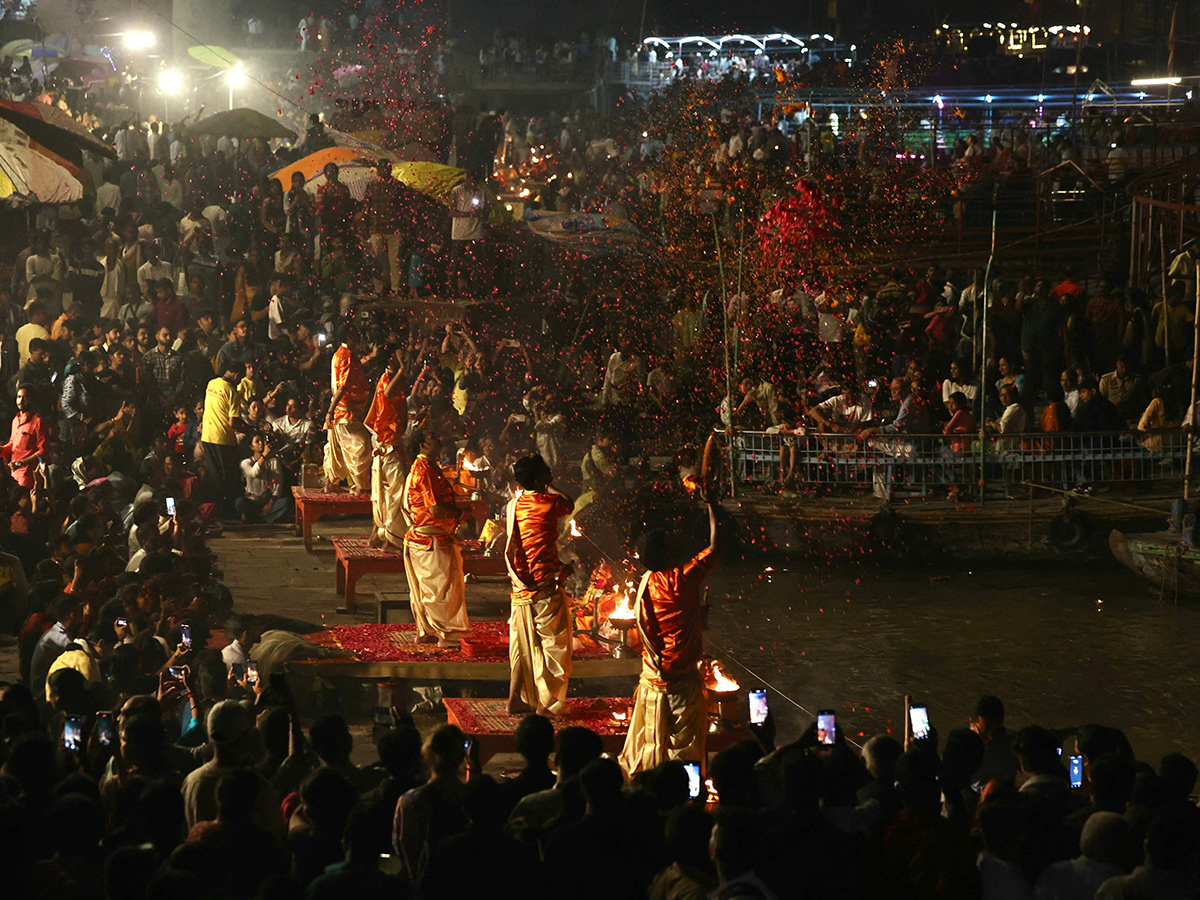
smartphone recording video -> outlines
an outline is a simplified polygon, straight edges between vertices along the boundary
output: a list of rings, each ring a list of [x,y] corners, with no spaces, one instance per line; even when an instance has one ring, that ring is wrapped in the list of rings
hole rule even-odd
[[[186,650],[192,650],[192,640],[190,627],[187,623],[180,626],[181,642]]]
[[[1069,779],[1071,788],[1081,788],[1083,780],[1082,763],[1083,755],[1076,755],[1069,758]]]
[[[834,710],[819,710],[817,714],[817,737],[820,744],[827,746],[833,745],[836,741],[837,734],[836,721],[836,716]]]
[[[750,719],[750,723],[754,725],[761,725],[764,723],[769,711],[768,708],[767,693],[765,689],[749,691],[748,696]]]
[[[115,731],[111,713],[107,712],[97,713],[95,726],[98,743],[104,747],[108,747],[112,745],[115,737]]]
[[[64,723],[63,738],[63,746],[67,751],[74,752],[78,752],[82,750],[83,742],[83,733],[82,720],[78,717],[67,717]]]
[[[700,766],[700,762],[683,762],[688,775],[689,789],[689,797],[692,799],[697,799],[701,797],[702,783]]]
[[[910,729],[913,740],[924,740],[930,737],[931,730],[927,707],[923,704],[909,706]]]

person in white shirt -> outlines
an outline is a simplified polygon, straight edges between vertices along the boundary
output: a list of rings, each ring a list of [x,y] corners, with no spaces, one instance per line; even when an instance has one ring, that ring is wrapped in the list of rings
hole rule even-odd
[[[998,422],[993,419],[985,422],[989,429],[1002,435],[1019,435],[1028,430],[1029,418],[1027,413],[1020,403],[1017,389],[1012,385],[1004,385],[1000,391],[1000,398],[1005,408]],[[998,442],[1001,449],[1015,449],[1018,445],[1019,437],[1007,437]]]
[[[262,520],[270,524],[278,522],[292,512],[292,499],[286,492],[283,469],[269,442],[258,432],[251,437],[251,456],[240,463],[243,485],[243,496],[235,499],[235,508],[245,521]]]
[[[293,276],[289,273],[277,273],[271,278],[272,294],[268,307],[268,338],[272,341],[289,338],[286,322],[289,314],[289,303],[294,282]]]
[[[963,366],[955,359],[950,363],[949,376],[942,383],[942,392],[943,402],[949,409],[949,397],[956,392],[962,392],[967,399],[973,403],[978,394],[978,384],[973,382],[968,373],[964,371]]]
[[[162,201],[169,204],[175,211],[183,208],[183,186],[181,181],[176,177],[173,165],[164,166],[163,175],[160,184]]]
[[[67,267],[60,253],[51,250],[49,235],[44,232],[38,232],[32,243],[32,251],[26,259],[25,270],[25,280],[28,285],[26,302],[36,299],[38,287],[48,287],[56,299]]]
[[[468,172],[462,182],[451,189],[447,197],[451,218],[450,266],[451,284],[460,293],[468,292],[468,266],[467,257],[478,257],[484,237],[484,219],[487,213],[486,199],[474,173]],[[478,261],[473,258],[474,268],[478,268]]]
[[[147,295],[148,289],[152,290],[155,282],[164,279],[174,280],[174,266],[161,258],[161,243],[156,240],[148,242],[144,245],[143,252],[146,261],[138,267],[136,275],[138,285],[142,295]]]
[[[847,383],[843,388],[841,393],[827,399],[809,410],[809,415],[823,432],[856,432],[873,418],[874,413],[870,398],[863,396],[856,384]]]
[[[226,624],[225,630],[230,642],[222,651],[222,659],[228,671],[235,665],[240,665],[244,668],[251,659],[250,652],[261,638],[261,628],[255,616],[248,614],[239,614],[233,616]]]
[[[639,396],[646,379],[645,365],[642,358],[634,354],[627,340],[622,338],[620,349],[614,351],[608,360],[601,394],[601,403],[606,406],[628,405],[634,402]]]

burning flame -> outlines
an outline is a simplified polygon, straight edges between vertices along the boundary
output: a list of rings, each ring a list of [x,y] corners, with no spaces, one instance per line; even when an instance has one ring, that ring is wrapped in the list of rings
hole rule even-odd
[[[739,690],[740,684],[725,674],[720,666],[719,661],[713,659],[710,670],[710,674],[709,689],[717,693],[730,693]]]
[[[614,711],[612,714],[613,719],[618,722],[624,722],[627,717],[627,712],[623,711]]]
[[[618,595],[615,608],[609,618],[621,621],[633,621],[636,617],[632,598],[627,590]]]
[[[569,521],[569,533],[571,537],[582,537],[582,531],[578,527],[574,519]]]

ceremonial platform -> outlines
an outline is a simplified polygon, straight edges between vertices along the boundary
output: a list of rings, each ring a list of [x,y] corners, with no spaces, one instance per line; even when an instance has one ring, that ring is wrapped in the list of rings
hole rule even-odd
[[[420,680],[454,679],[508,682],[510,676],[508,646],[509,629],[507,621],[478,621],[472,623],[472,633],[456,648],[441,648],[435,643],[416,643],[416,624],[382,624],[339,625],[305,636],[311,642],[328,648],[346,651],[346,656],[323,659],[295,660],[288,663],[288,671],[322,677],[347,677],[375,680],[409,679]],[[572,679],[580,679],[638,675],[642,664],[639,656],[615,659],[609,650],[575,642]]]
[[[337,515],[372,516],[371,496],[365,493],[328,492],[318,489],[304,488],[293,486],[291,490],[294,498],[296,533],[303,535],[305,551],[313,552],[312,536],[315,523],[324,516]]]
[[[477,742],[480,761],[485,763],[497,753],[516,753],[516,728],[524,714],[512,715],[507,712],[507,698],[444,698],[443,703],[449,721]],[[622,750],[628,729],[628,719],[633,703],[632,697],[568,697],[569,710],[563,714],[552,717],[556,730],[571,726],[584,726],[600,735],[606,751],[615,754]],[[741,729],[728,729],[707,734],[706,751],[710,754],[723,750],[745,735]]]
[[[394,548],[372,548],[366,539],[358,537],[335,537],[330,539],[335,551],[335,587],[338,595],[344,597],[344,606],[338,608],[338,612],[353,612],[356,607],[356,583],[363,576],[369,574],[403,574],[405,570],[403,554]],[[464,573],[468,576],[491,575],[504,575],[506,570],[503,558],[484,556],[478,541],[464,541],[463,560]]]

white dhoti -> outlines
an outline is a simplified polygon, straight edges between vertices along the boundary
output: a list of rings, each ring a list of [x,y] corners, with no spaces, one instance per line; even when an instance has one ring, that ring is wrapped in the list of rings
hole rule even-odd
[[[549,590],[540,592],[531,600],[519,600],[513,597],[510,618],[510,689],[508,707],[509,713],[539,712],[561,713],[566,707],[567,688],[572,666],[572,632],[570,615],[564,590],[557,586]]]
[[[452,642],[471,631],[465,605],[465,579],[459,542],[453,534],[436,533],[424,534],[416,529],[406,533],[403,543],[405,569],[410,591],[410,605],[417,627],[418,639],[431,637]]]
[[[388,448],[386,452],[373,456],[371,468],[371,489],[372,509],[375,532],[378,539],[386,545],[403,547],[404,537],[409,528],[409,521],[403,509],[402,501],[407,475],[403,454],[395,448]]]
[[[325,450],[323,468],[326,485],[331,485],[346,480],[356,492],[366,493],[371,489],[372,439],[369,431],[360,421],[336,422],[328,432],[328,439]]]
[[[655,669],[644,662],[643,670],[635,696],[634,708],[629,718],[629,730],[619,760],[628,776],[651,769],[665,761],[674,759],[700,762],[703,768],[706,760],[705,748],[708,720],[705,688],[699,672],[671,682],[664,682]]]

